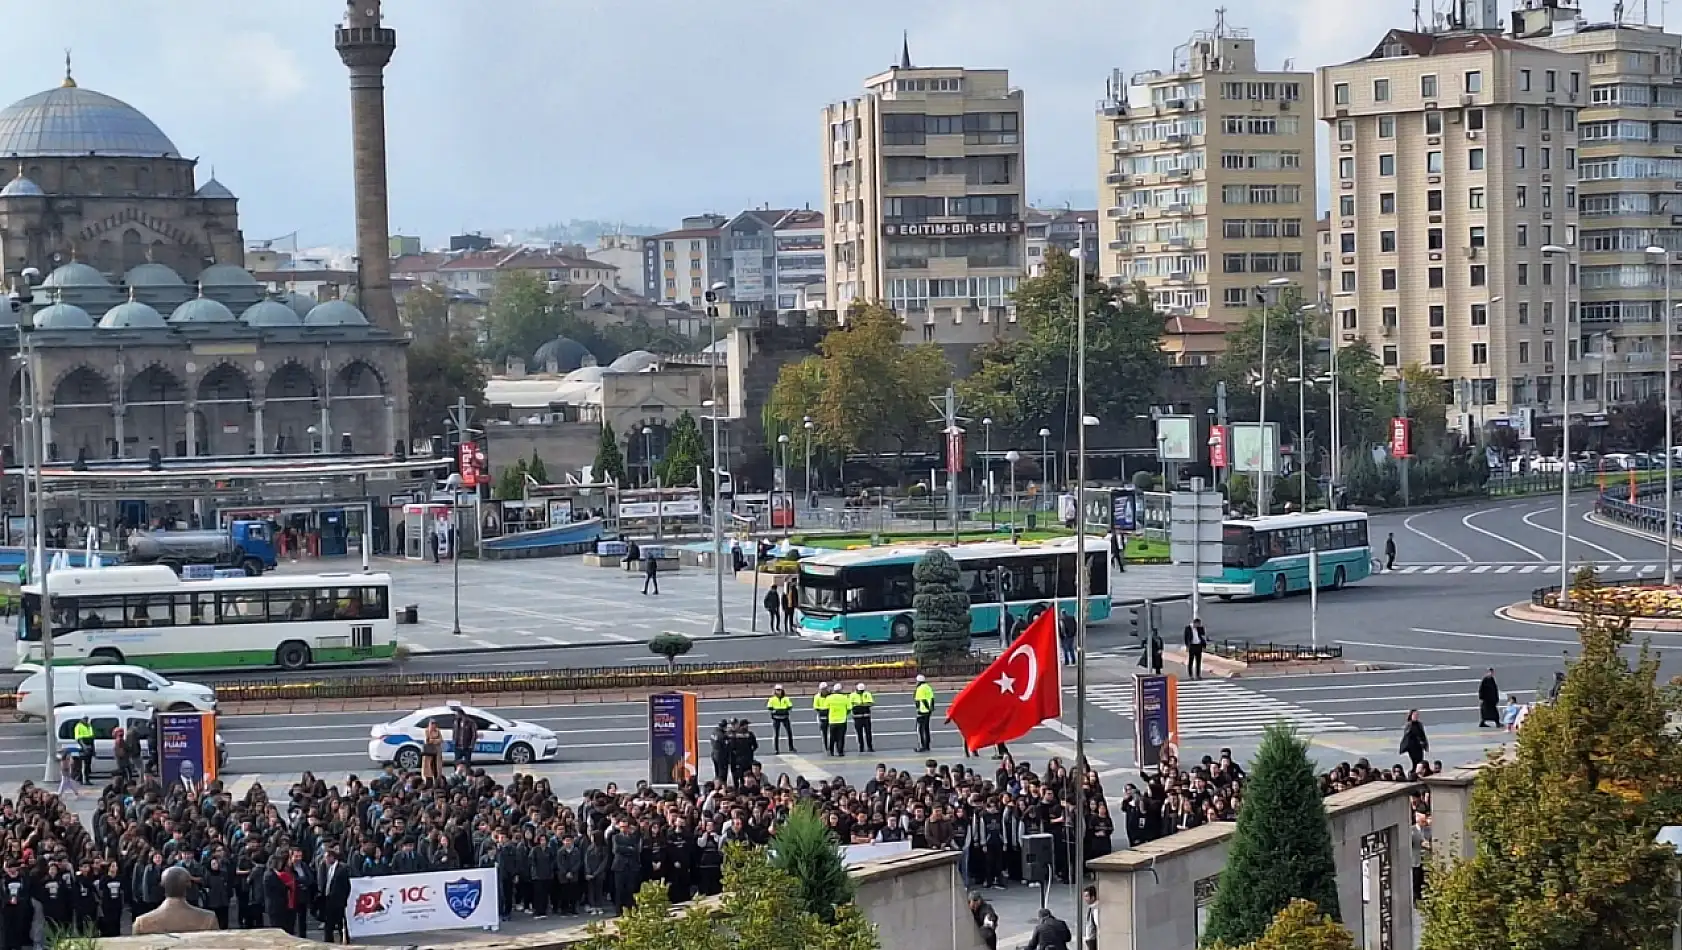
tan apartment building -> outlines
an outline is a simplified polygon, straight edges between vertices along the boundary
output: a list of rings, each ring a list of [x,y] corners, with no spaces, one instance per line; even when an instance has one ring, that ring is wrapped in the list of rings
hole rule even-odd
[[[939,342],[961,366],[966,350],[1001,333],[1015,319],[1009,297],[1024,274],[1024,123],[1022,91],[1011,87],[1007,70],[912,66],[907,50],[899,65],[866,80],[865,94],[823,109],[826,300],[843,314],[853,301],[884,300],[908,321],[907,342]]]
[[[1271,280],[1284,277],[1300,284],[1306,297],[1314,294],[1315,136],[1309,96],[1313,74],[1259,69],[1254,42],[1245,31],[1227,27],[1222,20],[1177,49],[1170,69],[1139,71],[1124,81],[1119,70],[1113,72],[1097,121],[1100,205],[1104,206],[1098,269],[1114,285],[1142,283],[1169,320],[1165,348],[1180,365],[1203,365],[1224,349],[1225,333],[1245,318]]]
[[[710,287],[726,278],[730,261],[723,244],[722,232],[729,219],[722,215],[708,213],[684,218],[679,229],[642,238],[643,280],[649,299],[668,304],[686,304],[694,308],[705,307],[704,295]]]
[[[1599,397],[1603,406],[1664,396],[1664,257],[1646,252],[1649,247],[1663,247],[1674,265],[1682,244],[1682,37],[1645,25],[1584,23],[1576,6],[1556,0],[1534,0],[1514,16],[1515,36],[1525,42],[1581,57],[1588,87],[1569,104],[1578,107],[1578,196],[1580,272],[1580,330],[1587,353],[1599,356],[1603,390],[1582,395]],[[1584,368],[1584,386],[1594,371]]]
[[[1317,71],[1317,112],[1329,126],[1334,321],[1340,344],[1366,339],[1390,374],[1416,363],[1442,379],[1456,429],[1499,423],[1525,408],[1546,414],[1568,359],[1577,397],[1597,397],[1599,364],[1579,361],[1574,255],[1543,254],[1543,246],[1574,248],[1577,238],[1577,113],[1584,91],[1582,58],[1547,50],[1489,31],[1464,29],[1433,33],[1392,30],[1362,59]]]

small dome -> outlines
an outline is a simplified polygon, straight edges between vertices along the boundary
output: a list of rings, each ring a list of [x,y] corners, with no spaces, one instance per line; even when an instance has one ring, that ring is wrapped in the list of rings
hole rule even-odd
[[[609,364],[608,371],[616,373],[634,373],[643,372],[657,365],[660,358],[646,350],[634,350],[623,355]]]
[[[167,328],[168,323],[156,309],[145,303],[133,299],[109,310],[99,322],[98,327],[103,330],[138,329],[152,329]]]
[[[563,378],[562,383],[600,383],[603,375],[603,369],[595,365],[588,365],[580,368],[566,374]]]
[[[215,300],[201,296],[185,302],[175,309],[168,318],[168,322],[175,325],[190,324],[235,323],[236,319],[230,308]]]
[[[202,199],[222,199],[233,200],[237,197],[226,187],[214,178],[211,178],[195,192],[195,197]]]
[[[311,296],[301,293],[288,291],[279,295],[274,299],[292,309],[301,321],[307,316],[310,311],[317,305],[318,301]]]
[[[304,325],[312,327],[353,326],[367,326],[368,322],[363,313],[355,307],[342,300],[330,300],[321,303],[310,310],[304,320]]]
[[[124,276],[123,280],[126,285],[132,288],[146,287],[179,288],[186,286],[184,280],[174,270],[163,264],[148,262],[133,267]]]
[[[82,307],[59,302],[38,311],[34,314],[35,328],[40,329],[66,330],[91,329],[96,325],[93,319]]]
[[[246,269],[230,264],[215,264],[205,269],[198,277],[199,284],[203,287],[247,287],[257,284],[256,279]]]
[[[98,270],[84,263],[73,261],[55,269],[45,280],[41,286],[45,288],[91,288],[108,289],[111,285]]]
[[[577,369],[594,359],[586,347],[574,340],[561,336],[544,344],[534,353],[529,365],[533,370],[546,372],[549,363],[554,362],[558,372],[567,373]]]
[[[13,197],[39,197],[44,196],[43,190],[33,181],[23,175],[21,172],[0,190],[0,198]]]
[[[240,316],[240,320],[248,326],[255,327],[293,327],[300,326],[304,320],[292,308],[283,303],[270,299],[265,299],[246,309]]]

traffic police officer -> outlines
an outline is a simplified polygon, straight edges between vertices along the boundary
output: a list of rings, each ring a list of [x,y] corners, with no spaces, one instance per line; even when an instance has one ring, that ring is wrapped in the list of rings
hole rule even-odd
[[[77,766],[80,773],[78,780],[84,784],[89,784],[91,780],[95,746],[95,734],[89,718],[85,716],[76,722],[73,728],[73,737],[78,746]]]
[[[917,733],[919,746],[915,751],[925,753],[931,751],[932,741],[930,731],[930,726],[935,700],[934,689],[928,684],[925,675],[918,675],[916,679],[917,684],[914,694],[916,710]]]
[[[820,682],[812,701],[812,708],[816,714],[820,737],[827,751],[830,745],[829,740],[827,709],[827,705],[829,697],[828,684]]]
[[[852,711],[854,725],[860,751],[874,752],[871,712],[874,700],[872,695],[864,683],[859,683],[856,689],[848,698]]]
[[[835,687],[826,700],[825,709],[827,714],[828,732],[826,745],[830,754],[837,756],[845,756],[848,717],[851,710],[850,697],[840,691],[840,684]]]
[[[787,733],[790,753],[796,752],[791,721],[791,715],[793,700],[785,694],[783,686],[776,685],[766,704],[773,726],[775,752],[780,755],[783,734]]]

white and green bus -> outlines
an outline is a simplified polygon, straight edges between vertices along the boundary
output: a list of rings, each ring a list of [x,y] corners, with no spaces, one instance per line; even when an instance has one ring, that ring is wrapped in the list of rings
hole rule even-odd
[[[396,648],[396,627],[390,575],[381,573],[273,574],[185,581],[164,565],[58,569],[49,574],[55,662],[79,662],[90,658],[166,671],[207,669],[270,668],[297,670],[320,664],[391,661]],[[17,658],[20,663],[41,663],[40,585],[24,585]]]
[[[1204,573],[1198,581],[1198,593],[1228,599],[1235,597],[1277,596],[1310,589],[1310,553],[1314,552],[1318,563],[1319,585],[1322,589],[1336,589],[1371,576],[1371,556],[1366,512],[1326,511],[1224,521],[1222,565],[1219,573]]]
[[[915,584],[912,574],[914,566],[934,545],[907,544],[820,554],[799,561],[799,633],[802,637],[834,643],[911,642],[913,629]],[[938,546],[952,556],[960,569],[959,586],[970,596],[972,633],[979,636],[998,635],[1002,611],[1027,619],[1050,607],[1073,613],[1076,595],[1075,538],[1069,537],[1038,543],[983,542]],[[1093,621],[1110,617],[1106,539],[1088,538],[1085,554],[1089,569],[1088,616]]]

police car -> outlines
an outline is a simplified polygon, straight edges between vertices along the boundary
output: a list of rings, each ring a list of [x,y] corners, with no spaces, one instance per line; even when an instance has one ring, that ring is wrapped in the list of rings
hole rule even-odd
[[[451,704],[418,710],[396,720],[373,726],[370,731],[369,756],[375,763],[393,762],[401,769],[412,770],[420,768],[426,730],[429,722],[436,722],[443,738],[443,753],[447,763],[454,760],[452,730],[457,711],[463,711],[476,722],[478,731],[473,752],[476,761],[499,760],[514,764],[523,764],[556,758],[559,750],[558,736],[554,731],[528,722],[507,719],[489,711],[460,704]]]

